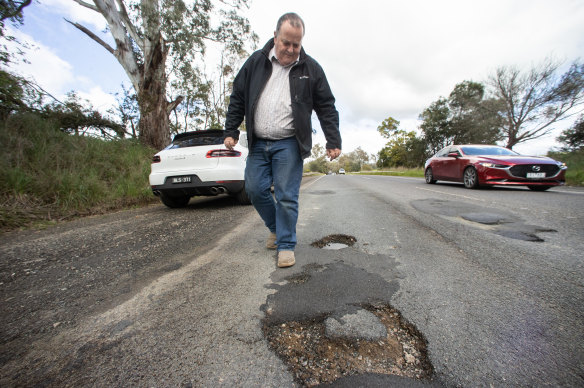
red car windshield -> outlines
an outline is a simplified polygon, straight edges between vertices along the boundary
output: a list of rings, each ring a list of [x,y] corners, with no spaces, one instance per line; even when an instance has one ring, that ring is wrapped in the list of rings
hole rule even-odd
[[[516,155],[520,155],[513,151],[503,147],[499,147],[493,146],[494,147],[476,146],[462,146],[461,149],[465,155],[482,156],[501,156]]]

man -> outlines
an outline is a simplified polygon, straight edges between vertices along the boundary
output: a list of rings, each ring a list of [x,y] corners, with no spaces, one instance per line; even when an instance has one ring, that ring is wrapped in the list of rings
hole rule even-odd
[[[303,20],[296,13],[288,13],[279,18],[274,36],[262,49],[252,54],[236,76],[226,118],[224,145],[231,150],[239,139],[239,127],[245,117],[249,150],[245,173],[245,186],[250,200],[270,231],[266,245],[268,249],[278,249],[278,267],[289,267],[295,264],[296,228],[298,213],[298,200],[303,168],[303,159],[310,155],[312,146],[312,133],[311,118],[312,110],[316,112],[327,141],[326,146],[328,156],[332,161],[341,154],[341,138],[339,130],[339,118],[334,99],[323,70],[317,62],[305,53],[302,44],[305,29]],[[275,202],[271,192],[272,183],[274,187]]]

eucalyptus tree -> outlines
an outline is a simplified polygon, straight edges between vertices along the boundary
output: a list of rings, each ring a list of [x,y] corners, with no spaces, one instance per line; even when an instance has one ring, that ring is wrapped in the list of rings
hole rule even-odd
[[[488,80],[492,96],[501,101],[504,106],[502,113],[504,122],[502,130],[506,140],[506,147],[510,149],[517,144],[529,140],[539,138],[549,133],[554,129],[553,125],[558,122],[582,111],[581,107],[584,102],[584,65],[576,60],[562,76],[558,75],[559,63],[548,59],[538,66],[534,66],[527,72],[523,72],[515,67],[500,67]]]
[[[205,58],[207,45],[213,41],[233,53],[243,53],[246,44],[257,39],[246,18],[237,13],[248,5],[250,0],[222,0],[214,2],[210,0],[94,0],[90,2],[82,0],[72,0],[80,5],[101,14],[107,22],[107,29],[115,43],[115,47],[106,42],[88,28],[74,21],[68,21],[112,54],[123,68],[136,92],[140,112],[139,135],[142,142],[157,149],[164,147],[170,141],[170,113],[185,99],[185,95],[192,96],[198,92],[197,85],[202,85],[198,63]],[[168,96],[169,82],[173,82],[172,96]]]
[[[564,144],[563,150],[568,152],[573,151],[584,150],[584,115],[581,115],[571,128],[565,129],[561,134],[556,140]]]
[[[500,129],[501,125],[501,120],[499,111],[500,107],[498,100],[485,98],[485,89],[483,84],[471,81],[463,81],[455,86],[448,98],[441,97],[424,110],[420,116],[422,122],[421,126],[429,151],[434,153],[447,145],[469,143],[492,144],[501,139]]]

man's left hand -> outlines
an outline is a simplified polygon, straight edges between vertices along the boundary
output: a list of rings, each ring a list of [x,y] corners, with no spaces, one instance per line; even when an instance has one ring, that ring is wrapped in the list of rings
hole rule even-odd
[[[331,161],[337,158],[341,153],[341,149],[336,148],[334,149],[327,149],[326,151],[327,155],[330,159],[330,161]]]

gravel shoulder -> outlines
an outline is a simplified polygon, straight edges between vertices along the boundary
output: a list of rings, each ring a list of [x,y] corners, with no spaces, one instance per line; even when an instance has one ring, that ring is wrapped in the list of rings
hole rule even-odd
[[[0,235],[0,296],[2,303],[0,318],[0,336],[2,347],[0,362],[3,377],[16,371],[5,370],[6,364],[27,354],[35,343],[43,342],[76,325],[86,317],[106,311],[129,299],[145,286],[160,276],[186,266],[189,261],[213,248],[215,242],[238,224],[240,219],[253,212],[252,206],[239,206],[231,197],[195,198],[186,209],[177,210],[169,209],[160,204],[67,222],[45,230],[12,232]]]

